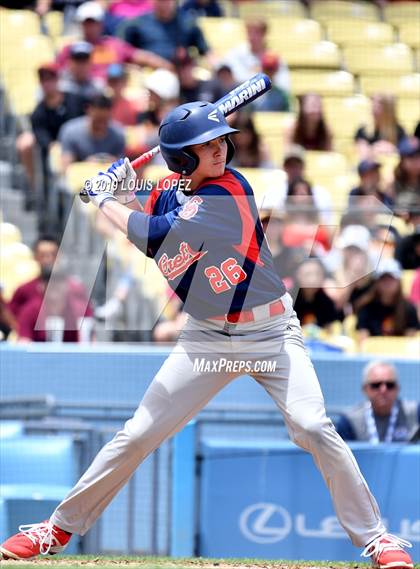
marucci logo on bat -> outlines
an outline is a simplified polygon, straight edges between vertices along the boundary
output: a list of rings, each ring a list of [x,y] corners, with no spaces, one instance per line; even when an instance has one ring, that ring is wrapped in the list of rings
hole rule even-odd
[[[242,104],[253,97],[257,94],[266,90],[266,83],[263,78],[253,83],[252,83],[237,94],[228,99],[226,102],[222,103],[218,107],[224,115],[230,114],[234,108]]]

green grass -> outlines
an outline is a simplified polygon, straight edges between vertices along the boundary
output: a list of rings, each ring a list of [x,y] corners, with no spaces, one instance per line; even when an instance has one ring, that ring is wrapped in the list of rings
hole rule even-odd
[[[55,567],[62,569],[73,569],[77,567],[90,567],[95,566],[99,569],[118,569],[118,567],[139,567],[143,569],[195,569],[212,567],[216,569],[220,566],[224,569],[228,565],[233,568],[238,566],[245,567],[256,567],[274,569],[281,569],[303,567],[321,567],[326,569],[353,568],[371,568],[370,563],[350,562],[338,562],[292,561],[252,559],[222,559],[188,558],[149,557],[107,556],[101,557],[89,555],[82,556],[61,556],[35,560],[31,562],[11,561],[2,561],[1,566],[5,568],[13,567],[17,569],[51,569]],[[416,564],[415,568],[420,569],[420,564]]]

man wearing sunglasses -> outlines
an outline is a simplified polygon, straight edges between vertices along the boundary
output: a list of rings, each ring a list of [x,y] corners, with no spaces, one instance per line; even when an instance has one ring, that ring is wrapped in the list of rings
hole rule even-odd
[[[336,428],[343,439],[351,441],[366,441],[372,444],[410,441],[418,429],[420,421],[420,402],[403,400],[399,398],[400,389],[397,370],[393,365],[387,362],[376,360],[366,365],[363,372],[362,390],[366,396],[367,400],[354,407],[347,413],[341,416],[337,423]]]

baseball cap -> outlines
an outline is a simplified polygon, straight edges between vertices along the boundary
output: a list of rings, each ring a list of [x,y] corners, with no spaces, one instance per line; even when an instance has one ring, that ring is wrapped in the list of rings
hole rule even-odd
[[[369,160],[362,160],[358,165],[357,169],[358,171],[359,176],[361,176],[369,172],[379,169],[381,166],[381,164],[377,162]]]
[[[379,263],[376,269],[375,273],[375,277],[379,279],[380,278],[385,275],[390,275],[396,279],[400,279],[402,274],[401,267],[398,261],[392,258],[383,258]]]
[[[37,70],[39,78],[48,74],[50,75],[57,76],[59,72],[59,68],[57,64],[53,62],[49,62],[40,65]]]
[[[276,53],[268,51],[264,53],[261,59],[261,67],[263,71],[274,72],[278,71],[280,63],[280,59]]]
[[[178,99],[180,92],[180,86],[179,81],[176,75],[170,71],[165,69],[157,69],[146,78],[145,84],[146,88],[153,92],[164,100]]]
[[[401,157],[411,157],[420,154],[420,143],[418,139],[414,138],[406,138],[399,144],[399,152]]]
[[[89,19],[101,22],[104,20],[105,14],[103,9],[99,3],[92,1],[88,1],[79,6],[79,8],[77,9],[75,18],[77,22],[83,22]]]
[[[341,249],[349,247],[356,247],[362,250],[367,251],[369,244],[371,235],[368,229],[362,225],[347,225],[342,231],[336,242],[336,246]]]
[[[110,79],[121,79],[125,77],[126,76],[126,72],[123,65],[116,63],[112,63],[114,64],[109,65],[107,71],[107,78]]]
[[[287,161],[294,159],[300,160],[302,163],[305,162],[305,150],[302,146],[294,144],[286,148],[283,159],[283,161],[284,165]]]
[[[90,43],[84,41],[80,41],[75,43],[71,45],[70,50],[70,57],[77,59],[88,59],[91,54],[93,49]]]

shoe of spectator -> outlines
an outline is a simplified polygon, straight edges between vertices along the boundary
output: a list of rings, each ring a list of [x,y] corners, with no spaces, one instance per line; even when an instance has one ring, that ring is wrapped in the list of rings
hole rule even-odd
[[[39,555],[52,555],[63,552],[68,543],[72,534],[60,529],[47,520],[41,523],[19,526],[19,533],[6,540],[0,547],[0,552],[3,559],[14,559],[18,560],[31,559]]]
[[[403,547],[413,547],[409,542],[390,534],[384,534],[376,539],[367,546],[362,554],[362,557],[371,557],[374,569],[413,569],[414,565],[412,560],[408,553],[404,551]]]

